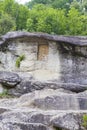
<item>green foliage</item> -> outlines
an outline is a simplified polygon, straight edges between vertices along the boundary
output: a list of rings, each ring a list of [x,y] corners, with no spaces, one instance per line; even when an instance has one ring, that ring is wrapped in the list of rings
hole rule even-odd
[[[71,0],[31,0],[31,1],[27,3],[27,6],[32,9],[36,4],[42,4],[48,6],[50,6],[54,8],[64,9],[65,8],[69,8],[70,4],[72,1],[73,0],[69,1]]]
[[[19,6],[17,10],[18,10],[18,13],[16,18],[16,22],[17,28],[15,29],[20,30],[26,29],[26,22],[28,18],[29,11],[28,8],[22,5],[20,6]]]
[[[8,14],[11,18],[12,16],[12,18],[16,24],[16,30],[21,30],[26,29],[26,23],[28,16],[29,11],[27,7],[23,5],[19,5],[19,4],[14,1],[16,0],[3,0],[2,7],[3,12]]]
[[[32,0],[30,1],[26,4],[31,10],[35,5],[40,4],[48,5],[52,4],[52,1],[54,0]]]
[[[25,5],[18,4],[15,0],[1,0],[0,3],[0,34],[4,34],[9,31],[18,30],[25,30],[31,32],[45,32],[50,34],[67,35],[87,35],[87,0],[47,0],[32,0]],[[19,65],[19,62],[18,63]]]
[[[81,16],[82,26],[82,33],[81,31],[82,35],[87,35],[87,15],[83,15]]]
[[[87,115],[85,115],[87,114],[83,115],[83,124],[82,124],[84,128],[86,128],[87,130]]]
[[[70,8],[73,7],[77,9],[82,12],[83,12],[87,11],[87,0],[32,0],[30,1],[26,4],[31,10],[36,4],[43,4],[47,6],[50,6],[56,9],[66,9],[68,12]]]
[[[82,31],[83,25],[82,27],[83,24],[81,20],[82,19],[81,15],[78,10],[72,7],[69,11],[67,20],[67,24],[68,30],[67,28],[68,34],[73,35],[77,35],[82,33]]]
[[[25,55],[24,54],[20,56],[19,56],[16,61],[16,67],[19,68],[20,66],[21,60],[22,62],[25,58]]]
[[[1,14],[0,21],[0,34],[4,34],[8,32],[8,31],[12,31],[16,29],[16,25],[14,19],[13,21],[12,17],[7,14]]]
[[[3,93],[0,93],[0,98],[11,98],[12,96],[7,93],[9,92],[5,89]]]
[[[51,7],[46,6],[43,4],[37,4],[34,6],[33,6],[32,10],[29,11],[29,18],[27,19],[26,28],[27,26],[27,31],[34,32],[45,32],[51,34],[68,35],[86,35],[87,33],[87,16],[81,13],[81,8],[78,6],[80,5],[77,1],[75,2],[76,1],[72,2],[70,7],[71,7],[68,12],[66,10],[62,9],[55,9]],[[70,3],[68,0],[67,3],[68,1],[70,5]],[[41,2],[39,0],[37,1]],[[58,2],[60,1],[55,1]],[[32,0],[34,1],[36,0]]]
[[[68,0],[55,0],[52,2],[52,6],[53,8],[64,9],[68,10],[70,6],[70,2],[69,4],[70,1]]]
[[[65,11],[60,9],[61,10],[57,10],[50,7],[49,8],[41,4],[34,6],[34,8],[30,11],[29,16],[30,14],[30,17],[27,21],[27,30],[32,32],[33,31],[51,33],[50,34],[52,33],[57,34],[64,34],[64,33],[66,26],[66,22]]]
[[[70,8],[75,8],[76,9],[81,13],[83,13],[82,9],[83,11],[82,6],[83,5],[79,2],[75,0],[71,3]]]

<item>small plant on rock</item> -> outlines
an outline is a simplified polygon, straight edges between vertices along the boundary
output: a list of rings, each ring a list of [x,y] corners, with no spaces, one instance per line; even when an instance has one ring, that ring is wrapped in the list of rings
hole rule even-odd
[[[87,129],[87,115],[85,115],[87,114],[83,115],[83,124],[82,124],[85,129]]]
[[[0,98],[8,98],[12,97],[12,96],[8,94],[8,90],[5,89],[2,94],[1,92],[0,94]]]
[[[22,62],[25,58],[25,55],[24,54],[20,56],[19,56],[16,61],[16,67],[19,68],[20,66],[21,60]]]

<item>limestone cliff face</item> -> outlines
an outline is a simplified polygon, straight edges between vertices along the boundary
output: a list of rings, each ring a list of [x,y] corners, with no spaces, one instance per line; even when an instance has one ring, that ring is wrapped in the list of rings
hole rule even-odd
[[[10,32],[3,36],[2,36],[0,44],[0,70],[3,71],[22,72],[30,74],[31,76],[32,77],[39,80],[56,80],[62,83],[74,83],[87,84],[87,79],[86,81],[87,73],[87,40],[86,42],[87,38],[85,37],[71,37],[65,36],[67,37],[61,36],[57,36],[45,34],[36,34],[25,32]],[[20,58],[23,54],[25,57],[25,59],[21,61],[20,62],[20,67],[17,67],[16,63],[18,59],[19,56]]]
[[[50,41],[45,39],[45,41],[43,38],[37,39],[32,36],[32,38],[31,38],[28,36],[27,38],[23,37],[20,38],[20,37],[12,39],[11,41],[9,40],[7,41],[6,46],[2,45],[5,46],[2,48],[6,50],[4,51],[0,51],[0,58],[1,62],[0,66],[0,70],[10,71],[14,71],[27,73],[31,74],[32,77],[40,80],[57,79],[59,79],[60,63],[59,54],[58,54],[59,52],[57,48],[57,45],[55,41]],[[20,67],[17,67],[16,64],[18,57],[22,57],[20,56],[24,55],[25,59],[20,62]]]

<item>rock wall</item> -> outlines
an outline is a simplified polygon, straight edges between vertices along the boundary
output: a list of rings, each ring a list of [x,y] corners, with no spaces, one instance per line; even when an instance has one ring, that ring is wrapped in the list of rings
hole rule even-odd
[[[19,72],[23,72],[27,73],[29,72],[32,76],[33,77],[40,80],[57,79],[58,79],[58,77],[60,69],[60,65],[58,55],[58,51],[57,46],[55,42],[54,43],[52,42],[41,41],[41,43],[38,42],[40,41],[35,42],[31,42],[27,41],[29,42],[23,41],[22,42],[19,40],[15,40],[8,43],[10,44],[8,45],[5,52],[0,52],[0,58],[1,62],[0,66],[0,70],[11,71],[16,72],[14,71]],[[46,58],[43,60],[38,60],[38,45],[41,44],[48,44],[48,49],[49,47],[47,58]],[[19,69],[17,66],[16,68],[16,62],[17,58],[21,56],[22,55],[26,56],[24,57],[26,58],[22,61],[21,61]]]
[[[11,93],[15,91],[22,94],[28,92],[38,89],[46,88],[50,88],[57,89],[62,87],[62,88],[70,90],[77,92],[79,91],[83,91],[86,89],[87,81],[87,55],[87,51],[86,38],[82,37],[81,38],[77,37],[71,37],[53,36],[45,34],[33,34],[21,32],[12,32],[3,36],[2,39],[0,46],[0,67],[1,75],[3,71],[8,72],[10,72],[18,74],[19,78],[21,79],[20,83],[16,84],[14,89],[11,89]],[[24,59],[20,61],[20,65],[18,68],[16,64],[17,60],[22,56],[26,57]],[[41,45],[47,45],[47,50],[45,50],[42,46],[42,50],[39,51],[39,46]],[[42,58],[42,59],[37,58],[40,52],[44,54],[41,54]],[[3,84],[2,84],[2,80],[1,82],[1,86],[6,86],[7,82],[7,78],[6,80],[6,84]],[[3,73],[9,76],[11,74]],[[1,91],[4,89],[1,87]],[[54,85],[52,87],[51,83],[52,84]],[[9,79],[8,77],[8,81],[9,83]],[[3,80],[4,80],[5,79],[0,79]],[[83,46],[82,44],[83,41]],[[45,56],[44,55],[46,52]]]
[[[85,84],[86,86],[87,82],[87,77],[86,79],[87,75],[87,72],[86,74],[87,70],[87,56],[86,58],[87,52],[87,47],[70,46],[66,47],[68,46],[63,46],[64,49],[61,49],[60,52],[60,61],[61,67],[60,71],[61,77],[61,81],[67,83],[72,83],[81,84]]]
[[[36,79],[41,81],[44,80],[56,80],[62,83],[72,83],[83,84],[87,84],[87,79],[86,81],[87,73],[87,57],[86,59],[87,51],[86,53],[87,47],[80,47],[69,45],[63,43],[59,43],[50,41],[44,41],[28,42],[24,40],[22,41],[17,39],[16,41],[16,39],[10,42],[9,43],[6,49],[6,51],[0,51],[0,62],[1,60],[0,66],[0,70],[3,71],[22,72],[30,74],[31,76],[32,77]],[[38,60],[38,45],[41,44],[48,44],[48,53],[47,57],[43,60]],[[20,68],[16,67],[16,63],[17,59],[22,55],[26,56],[24,60],[20,62]]]

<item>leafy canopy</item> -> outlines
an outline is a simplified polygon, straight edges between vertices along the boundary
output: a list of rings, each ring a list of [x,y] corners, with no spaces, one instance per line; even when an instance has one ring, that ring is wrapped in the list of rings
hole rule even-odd
[[[69,35],[87,35],[87,0],[32,0],[24,5],[19,4],[14,0],[0,0],[0,34],[4,34],[9,31],[16,30],[25,30],[31,32],[45,32],[50,34]]]

